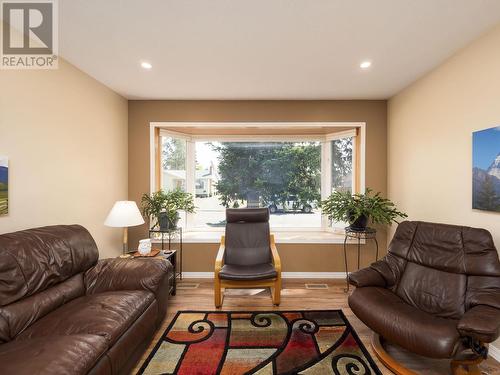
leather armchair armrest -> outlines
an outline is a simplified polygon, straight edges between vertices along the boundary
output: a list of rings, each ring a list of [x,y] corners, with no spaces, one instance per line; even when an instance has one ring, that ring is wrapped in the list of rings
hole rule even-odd
[[[369,267],[362,269],[355,272],[350,273],[348,277],[348,282],[352,285],[356,287],[362,287],[373,286],[386,287],[386,282],[380,273],[373,269]]]
[[[471,337],[483,343],[490,343],[496,340],[500,334],[500,309],[485,305],[477,305],[467,311],[459,322],[457,328],[461,335],[467,337]]]
[[[280,274],[281,272],[281,261],[275,242],[274,234],[270,234],[270,247],[272,255],[273,264],[277,273]]]
[[[109,258],[101,260],[93,267],[86,272],[84,277],[86,290],[86,294],[93,294],[107,291],[130,290],[147,290],[157,295],[160,289],[166,280],[168,285],[168,276],[173,272],[171,263],[166,260],[158,258],[148,259],[144,258],[134,259]]]

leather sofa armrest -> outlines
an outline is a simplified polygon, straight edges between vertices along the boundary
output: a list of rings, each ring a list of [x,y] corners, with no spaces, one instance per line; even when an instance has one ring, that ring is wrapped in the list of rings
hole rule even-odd
[[[145,258],[133,259],[110,258],[100,260],[97,264],[86,272],[84,277],[86,290],[86,294],[92,294],[109,291],[128,290],[148,290],[157,295],[164,282],[170,275],[173,271],[172,266],[166,259],[155,258],[149,259]]]
[[[467,311],[459,322],[457,328],[461,335],[467,337],[471,337],[483,343],[490,343],[496,340],[500,334],[500,309],[485,305],[477,305]]]
[[[385,287],[386,285],[385,279],[382,277],[380,273],[373,269],[369,267],[362,269],[355,272],[350,273],[348,277],[348,282],[352,285],[356,287],[363,287],[372,286]]]

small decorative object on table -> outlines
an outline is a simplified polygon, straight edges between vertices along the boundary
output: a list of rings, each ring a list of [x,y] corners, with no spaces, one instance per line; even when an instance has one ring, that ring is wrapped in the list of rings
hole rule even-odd
[[[151,253],[152,244],[151,243],[151,239],[149,238],[145,239],[143,239],[139,241],[138,252],[142,255],[147,255],[147,254]]]
[[[348,239],[357,239],[357,245],[358,254],[357,270],[360,266],[360,248],[362,240],[374,240],[376,245],[376,261],[378,258],[378,244],[376,238],[376,229],[367,227],[369,220],[372,224],[379,225],[388,225],[392,223],[398,223],[397,218],[405,219],[407,215],[397,209],[394,203],[388,199],[382,197],[380,192],[373,194],[372,190],[367,188],[365,194],[353,194],[349,191],[334,191],[327,199],[322,201],[320,205],[323,213],[333,222],[347,222],[351,225],[345,228],[344,250],[346,278],[347,287],[345,291],[349,291],[349,284],[347,281],[348,270],[347,261],[347,243]]]

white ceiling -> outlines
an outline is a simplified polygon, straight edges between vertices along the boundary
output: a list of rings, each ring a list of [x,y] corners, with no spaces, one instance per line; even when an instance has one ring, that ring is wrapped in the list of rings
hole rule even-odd
[[[393,95],[500,21],[500,0],[114,0],[60,0],[60,54],[73,64],[127,98],[136,99],[385,99]],[[373,60],[373,67],[363,72],[358,65],[365,59]],[[148,72],[139,66],[142,60],[150,61],[154,68]]]

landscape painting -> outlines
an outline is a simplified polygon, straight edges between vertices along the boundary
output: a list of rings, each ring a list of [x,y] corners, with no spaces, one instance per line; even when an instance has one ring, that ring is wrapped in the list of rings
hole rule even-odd
[[[0,215],[4,215],[8,214],[8,158],[0,156]]]
[[[475,132],[473,132],[473,175],[472,204],[474,209],[490,211],[500,212],[500,126]]]

